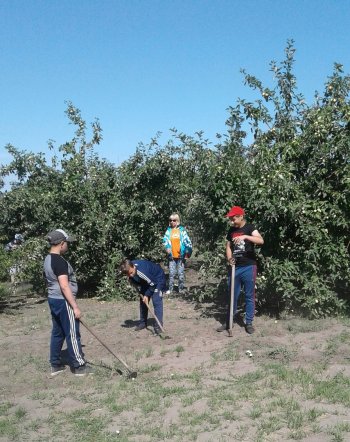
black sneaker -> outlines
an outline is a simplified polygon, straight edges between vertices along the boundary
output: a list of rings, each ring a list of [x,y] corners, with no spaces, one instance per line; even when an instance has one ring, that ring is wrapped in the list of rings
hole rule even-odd
[[[67,368],[63,365],[58,365],[60,366],[51,366],[51,377],[53,377],[65,371],[66,369]]]
[[[227,327],[226,325],[223,325],[219,327],[215,330],[218,332],[223,332],[229,329]]]
[[[92,375],[93,373],[93,372],[92,368],[88,366],[86,364],[79,367],[73,369],[73,374],[76,376],[81,376]]]
[[[139,324],[139,325],[135,327],[134,331],[140,331],[146,328],[146,324],[142,323]]]
[[[154,330],[154,334],[159,336],[159,334],[160,336],[162,332],[160,328],[155,328]]]
[[[252,324],[250,323],[251,324],[246,324],[245,327],[246,332],[249,334],[253,334],[255,330]]]

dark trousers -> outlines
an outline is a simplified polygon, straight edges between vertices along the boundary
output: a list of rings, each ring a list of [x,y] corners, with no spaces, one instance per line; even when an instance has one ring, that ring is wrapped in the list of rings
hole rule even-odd
[[[255,289],[256,275],[257,271],[256,269],[256,265],[248,265],[250,266],[236,267],[235,269],[234,292],[234,305],[233,310],[234,316],[237,312],[237,306],[241,291],[242,286],[243,287],[245,296],[246,312],[246,323],[248,324],[253,322],[255,311]],[[231,269],[230,267],[228,277],[228,283],[229,293],[230,295],[231,279]],[[228,308],[226,322],[227,328],[229,325],[229,320],[230,306],[228,303]]]
[[[162,292],[156,291],[154,291],[151,297],[154,309],[154,312],[158,319],[161,324],[163,325],[163,301]],[[140,323],[147,325],[148,312],[148,308],[147,307],[144,303],[140,297]],[[159,325],[154,326],[157,328],[158,326]]]
[[[62,299],[47,298],[51,312],[52,322],[52,327],[50,347],[50,364],[53,366],[57,366],[61,364],[61,351],[65,339],[71,366],[76,368],[85,364],[81,344],[79,324],[81,323],[75,319],[73,310],[66,300]]]

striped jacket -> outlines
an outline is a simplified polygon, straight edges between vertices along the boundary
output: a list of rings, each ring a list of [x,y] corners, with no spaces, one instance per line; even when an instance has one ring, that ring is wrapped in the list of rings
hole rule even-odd
[[[129,278],[130,283],[138,288],[141,294],[151,296],[156,289],[160,292],[165,291],[166,285],[166,279],[165,274],[160,265],[147,260],[132,260],[132,262],[136,268],[136,274],[132,277]]]

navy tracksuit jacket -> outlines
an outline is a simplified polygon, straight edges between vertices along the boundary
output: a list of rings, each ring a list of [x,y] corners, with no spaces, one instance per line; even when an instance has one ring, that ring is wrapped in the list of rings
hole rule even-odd
[[[147,260],[132,260],[132,262],[136,268],[136,274],[129,279],[132,284],[137,287],[140,293],[149,297],[152,298],[155,314],[162,325],[163,325],[163,293],[166,288],[166,279],[165,274],[160,265]],[[140,322],[147,325],[148,309],[140,298]]]

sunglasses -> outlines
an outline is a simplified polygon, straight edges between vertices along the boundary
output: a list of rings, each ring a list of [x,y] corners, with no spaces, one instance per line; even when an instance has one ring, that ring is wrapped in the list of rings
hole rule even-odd
[[[177,222],[177,220],[175,219],[169,219],[169,222]]]

